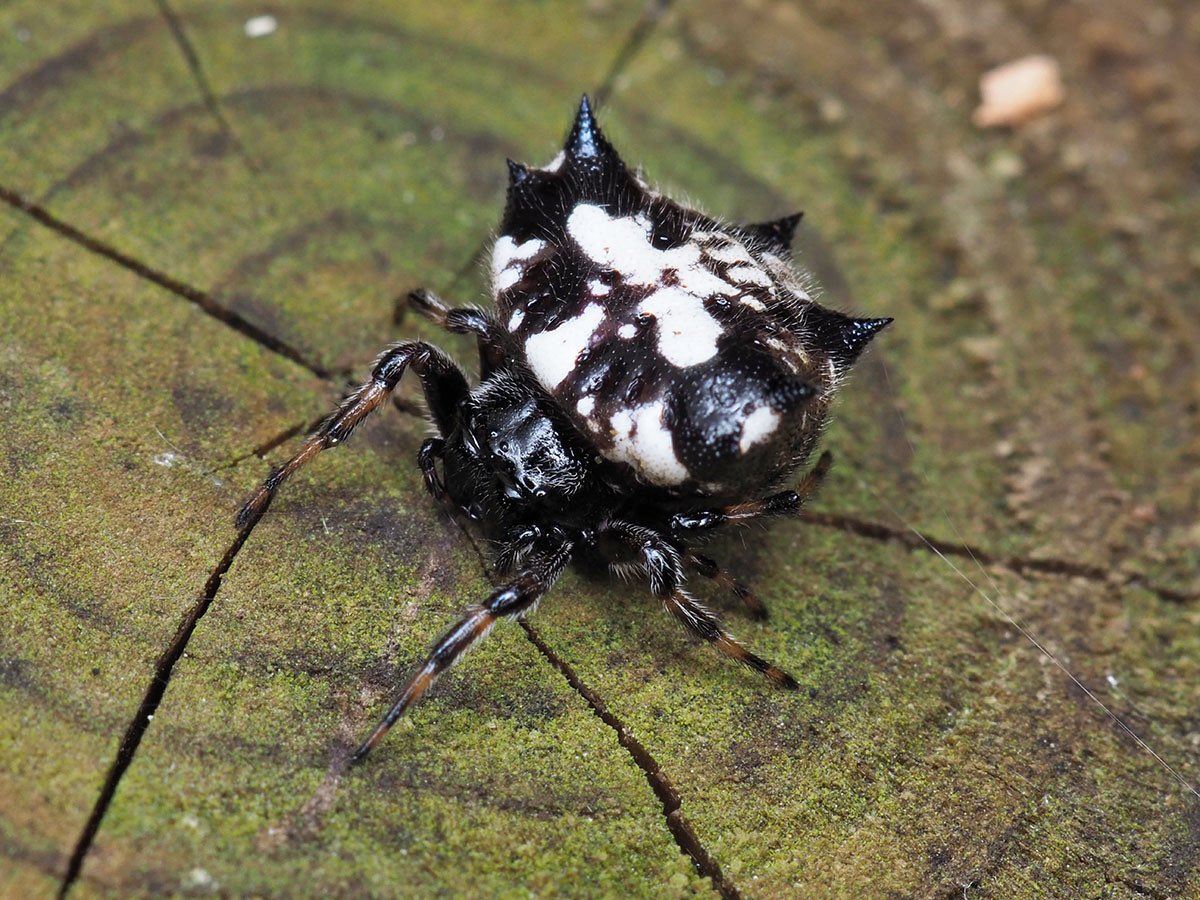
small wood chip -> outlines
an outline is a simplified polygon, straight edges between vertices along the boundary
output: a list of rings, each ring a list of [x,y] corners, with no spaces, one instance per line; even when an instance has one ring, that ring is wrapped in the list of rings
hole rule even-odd
[[[1030,55],[986,72],[980,79],[981,104],[973,114],[973,123],[980,128],[1019,125],[1058,106],[1065,98],[1059,65],[1052,57],[1044,55]]]

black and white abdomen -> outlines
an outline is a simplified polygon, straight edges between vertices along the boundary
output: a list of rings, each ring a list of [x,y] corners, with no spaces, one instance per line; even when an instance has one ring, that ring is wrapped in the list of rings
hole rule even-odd
[[[640,484],[679,496],[738,497],[782,481],[804,460],[819,434],[833,389],[852,358],[829,344],[845,337],[843,324],[856,322],[813,303],[788,259],[788,245],[798,217],[758,226],[727,226],[652,192],[626,168],[603,138],[596,133],[571,136],[567,151],[543,170],[513,165],[507,209],[491,260],[498,312],[527,368],[598,454]]]

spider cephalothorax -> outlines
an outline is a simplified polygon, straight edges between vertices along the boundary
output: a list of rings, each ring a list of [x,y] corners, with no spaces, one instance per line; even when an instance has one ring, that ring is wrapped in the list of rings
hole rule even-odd
[[[541,170],[510,162],[508,201],[491,259],[497,313],[449,308],[427,291],[410,297],[416,309],[451,331],[477,335],[481,361],[480,383],[474,389],[445,353],[425,342],[398,342],[379,356],[370,379],[327,417],[292,459],[271,474],[239,514],[241,526],[263,514],[282,481],[321,451],[343,440],[390,395],[407,368],[417,371],[439,436],[424,441],[417,458],[430,492],[477,521],[498,546],[497,569],[514,576],[444,635],[355,758],[360,760],[433,681],[502,617],[520,617],[533,608],[572,558],[642,575],[667,608],[689,631],[785,687],[797,686],[790,676],[748,651],[683,586],[688,569],[713,580],[740,596],[754,615],[766,615],[760,601],[711,561],[688,548],[698,534],[728,522],[795,513],[818,486],[830,462],[826,453],[793,489],[772,494],[806,461],[823,427],[835,387],[868,342],[891,319],[855,319],[816,304],[790,260],[789,245],[800,216],[754,225],[726,225],[657,194],[628,169],[601,133],[585,96],[562,153]]]

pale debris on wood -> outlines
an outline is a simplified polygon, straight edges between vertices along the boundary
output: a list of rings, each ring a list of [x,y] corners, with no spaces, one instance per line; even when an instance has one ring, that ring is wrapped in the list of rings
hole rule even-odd
[[[245,22],[243,28],[246,36],[252,38],[258,38],[267,36],[274,33],[278,27],[278,22],[274,15],[267,14],[253,16]]]
[[[980,86],[982,102],[973,115],[973,122],[979,127],[1016,126],[1056,107],[1063,101],[1065,94],[1057,61],[1048,55],[1030,55],[988,71],[981,77]]]

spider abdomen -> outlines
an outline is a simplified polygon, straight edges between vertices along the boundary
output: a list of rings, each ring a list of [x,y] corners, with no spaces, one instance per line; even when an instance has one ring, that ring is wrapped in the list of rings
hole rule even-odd
[[[815,305],[788,259],[788,247],[798,216],[756,227],[727,225],[663,197],[629,171],[588,116],[577,122],[564,152],[543,170],[510,164],[512,179],[500,235],[492,251],[494,286],[500,318],[530,373],[597,453],[632,482],[677,497],[734,497],[784,481],[806,458],[822,426],[837,380],[881,321],[848,352],[843,332],[857,321]]]

